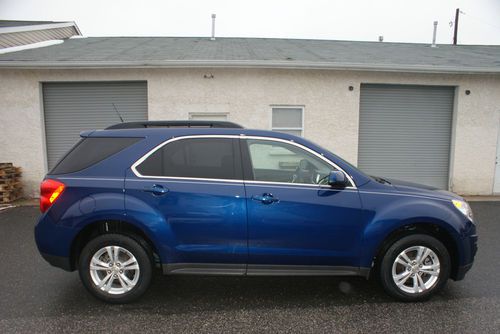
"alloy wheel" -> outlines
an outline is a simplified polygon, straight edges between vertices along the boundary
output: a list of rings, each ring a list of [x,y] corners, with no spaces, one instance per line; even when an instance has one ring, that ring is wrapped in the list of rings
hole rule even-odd
[[[423,246],[412,246],[402,251],[395,259],[392,266],[392,277],[394,282],[399,289],[410,294],[417,294],[422,293],[432,288],[437,282],[439,278],[441,268],[439,259],[435,252],[430,248]]]
[[[96,287],[104,292],[114,295],[120,295],[128,292],[136,286],[140,276],[140,268],[137,260],[133,254],[125,248],[118,246],[107,246],[98,250],[92,257],[90,263],[89,270],[91,278]]]

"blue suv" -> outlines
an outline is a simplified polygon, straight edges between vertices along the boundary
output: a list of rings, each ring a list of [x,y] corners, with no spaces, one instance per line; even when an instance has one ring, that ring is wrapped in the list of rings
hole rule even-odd
[[[111,303],[125,303],[136,299],[146,291],[156,267],[165,274],[240,275],[317,275],[377,277],[388,294],[404,301],[417,301],[426,299],[441,289],[449,278],[461,280],[472,265],[477,248],[477,237],[471,209],[464,199],[452,193],[421,185],[369,176],[332,153],[302,138],[283,133],[245,129],[232,122],[164,122],[122,123],[105,129],[80,133],[82,138],[49,173],[41,184],[40,207],[42,214],[35,229],[36,244],[43,257],[51,264],[69,271],[78,270],[84,286],[96,297]]]

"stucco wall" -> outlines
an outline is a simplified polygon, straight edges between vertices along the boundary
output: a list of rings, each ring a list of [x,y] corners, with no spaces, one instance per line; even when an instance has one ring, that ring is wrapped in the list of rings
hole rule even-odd
[[[76,70],[12,70],[0,69],[0,161],[10,161],[24,168],[24,182],[27,195],[33,196],[37,194],[38,184],[46,171],[46,165],[41,96],[41,82],[54,81],[143,80],[148,80],[149,119],[187,119],[189,112],[228,112],[230,120],[251,128],[271,129],[271,105],[299,105],[305,107],[304,126],[304,136],[328,148],[355,164],[357,159],[360,83],[376,83],[448,85],[457,87],[454,134],[451,161],[451,190],[463,194],[491,194],[493,186],[497,139],[500,115],[500,76],[412,74],[310,70],[226,69],[142,69]],[[205,79],[204,74],[213,74],[213,79]],[[471,90],[471,95],[465,95],[465,90]],[[348,86],[353,86],[355,90],[349,91]]]

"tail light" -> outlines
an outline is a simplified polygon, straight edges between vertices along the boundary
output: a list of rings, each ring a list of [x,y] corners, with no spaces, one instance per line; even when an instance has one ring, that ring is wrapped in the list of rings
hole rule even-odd
[[[42,213],[46,212],[59,197],[64,190],[66,186],[61,182],[54,180],[50,179],[46,179],[41,183],[40,188],[40,210]]]

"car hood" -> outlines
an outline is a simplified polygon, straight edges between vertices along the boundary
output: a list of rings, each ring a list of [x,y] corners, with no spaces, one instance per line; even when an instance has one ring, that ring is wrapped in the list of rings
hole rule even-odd
[[[394,179],[385,179],[390,182],[393,187],[398,191],[404,193],[418,195],[434,197],[444,199],[457,199],[464,200],[460,196],[449,191],[444,190],[434,187],[426,185],[405,181]]]

